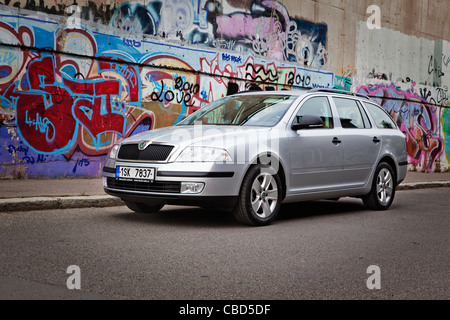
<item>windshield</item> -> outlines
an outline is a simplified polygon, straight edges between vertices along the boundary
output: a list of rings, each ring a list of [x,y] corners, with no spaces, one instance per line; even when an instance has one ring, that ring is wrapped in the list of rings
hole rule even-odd
[[[262,126],[271,127],[277,124],[298,96],[292,95],[236,95],[217,100],[200,109],[178,124],[181,125],[192,125],[199,120],[204,125],[225,125],[248,126]]]

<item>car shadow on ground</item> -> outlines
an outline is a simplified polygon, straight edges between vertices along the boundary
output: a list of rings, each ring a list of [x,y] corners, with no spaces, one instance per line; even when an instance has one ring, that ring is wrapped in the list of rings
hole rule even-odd
[[[142,213],[135,213],[124,206],[124,212],[116,215],[116,217],[126,221],[153,224],[196,227],[221,227],[225,228],[236,227],[247,227],[238,223],[234,218],[232,213],[216,209],[195,207],[166,206],[160,212],[148,214]],[[344,198],[338,201],[312,201],[289,204],[283,204],[275,223],[305,219],[328,215],[332,216],[338,214],[354,214],[358,212],[363,212],[367,210],[359,199]]]
[[[304,219],[306,218],[340,214],[353,214],[359,212],[367,211],[361,200],[349,198],[343,198],[345,199],[335,200],[309,201],[287,204],[283,204],[277,220],[287,220]]]
[[[116,215],[117,218],[131,222],[147,223],[154,225],[163,225],[184,226],[204,228],[205,227],[225,227],[227,228],[240,225],[235,220],[231,213],[224,212],[219,210],[210,209],[206,209],[199,207],[189,207],[165,206],[162,210],[156,213],[136,213],[125,207],[124,208],[124,212]]]

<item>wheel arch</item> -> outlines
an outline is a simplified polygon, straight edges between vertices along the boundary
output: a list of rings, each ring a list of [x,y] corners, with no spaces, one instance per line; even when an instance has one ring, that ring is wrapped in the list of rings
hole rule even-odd
[[[388,155],[386,155],[382,157],[378,163],[377,166],[381,164],[382,163],[386,163],[390,165],[392,169],[394,174],[394,178],[395,186],[397,186],[397,182],[398,170],[395,160],[390,156]],[[374,176],[373,179],[375,178]]]
[[[253,166],[260,164],[269,164],[267,160],[267,158],[274,159],[277,163],[276,170],[279,176],[282,183],[282,199],[280,200],[284,200],[287,190],[287,181],[286,176],[285,165],[278,155],[271,152],[266,152],[268,153],[262,153],[257,155],[250,163],[244,175],[244,177]],[[241,188],[242,186],[242,181],[241,183]],[[272,163],[271,160],[270,163]]]

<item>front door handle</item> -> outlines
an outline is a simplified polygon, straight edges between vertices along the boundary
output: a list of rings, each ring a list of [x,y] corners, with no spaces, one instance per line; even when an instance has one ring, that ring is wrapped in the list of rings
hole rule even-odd
[[[334,137],[332,141],[332,143],[336,145],[341,144],[342,141],[336,137]]]
[[[382,141],[377,137],[374,137],[373,140],[374,143],[376,144]]]

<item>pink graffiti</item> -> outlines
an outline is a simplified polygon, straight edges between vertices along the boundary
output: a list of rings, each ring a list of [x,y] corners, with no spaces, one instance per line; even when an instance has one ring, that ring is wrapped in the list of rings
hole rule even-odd
[[[428,171],[432,170],[437,159],[439,159],[443,152],[443,141],[439,134],[439,120],[436,114],[436,108],[430,105],[422,98],[413,91],[402,91],[394,85],[387,86],[383,85],[375,85],[373,86],[360,86],[357,91],[375,97],[396,122],[404,133],[406,138],[409,163],[414,166],[419,166]]]
[[[262,17],[254,18],[250,15],[237,13],[230,16],[218,16],[216,20],[218,28],[217,29],[217,34],[228,36],[233,38],[242,37],[247,38],[259,33],[258,31],[262,31],[264,35],[276,34],[281,32],[282,28],[288,26],[290,19],[287,10],[280,4],[273,1],[266,1],[268,0],[262,2],[263,5],[281,14],[284,20],[285,26],[281,26],[281,25],[276,15],[272,17]]]

